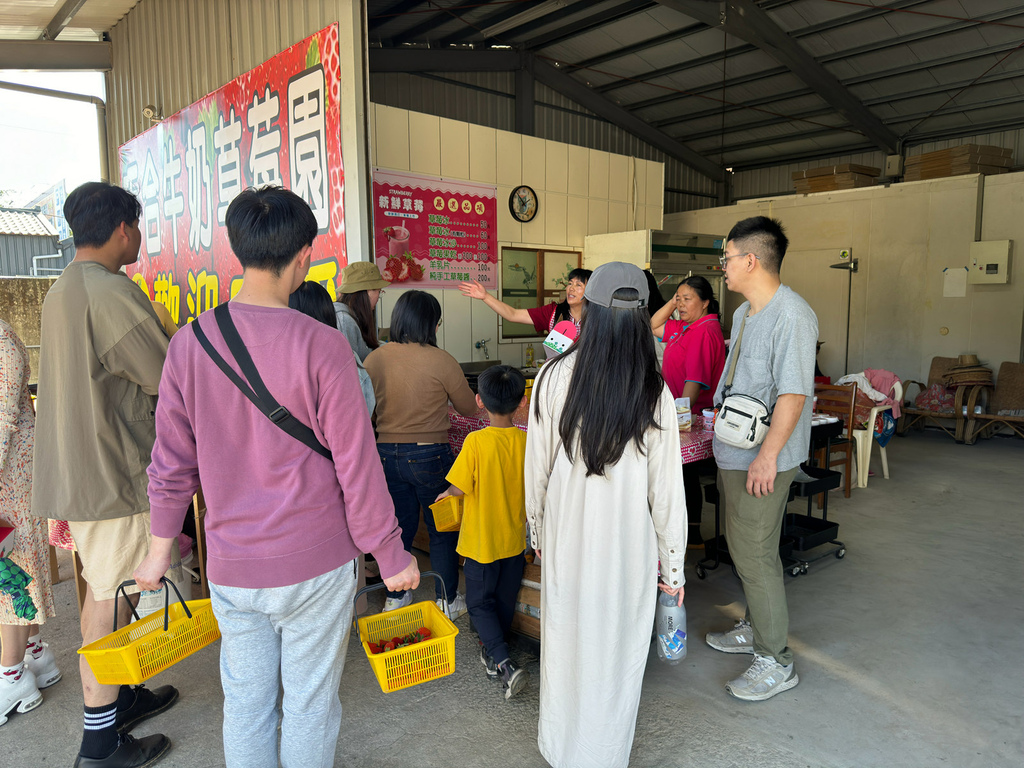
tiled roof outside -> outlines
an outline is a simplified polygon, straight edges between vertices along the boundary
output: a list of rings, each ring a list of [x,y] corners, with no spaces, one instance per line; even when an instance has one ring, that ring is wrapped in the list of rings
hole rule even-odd
[[[31,210],[4,208],[0,207],[0,234],[9,235],[20,235],[52,237],[57,235],[56,231],[46,218],[40,212]]]

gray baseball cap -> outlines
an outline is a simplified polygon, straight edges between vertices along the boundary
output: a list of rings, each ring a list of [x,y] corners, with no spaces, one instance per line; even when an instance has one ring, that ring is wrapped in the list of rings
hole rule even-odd
[[[641,269],[634,265],[622,262],[609,262],[596,268],[586,284],[584,296],[588,301],[605,307],[616,308],[637,309],[647,306],[649,295],[649,289],[646,277]],[[637,290],[639,299],[627,301],[612,298],[613,294],[621,288],[631,288]]]

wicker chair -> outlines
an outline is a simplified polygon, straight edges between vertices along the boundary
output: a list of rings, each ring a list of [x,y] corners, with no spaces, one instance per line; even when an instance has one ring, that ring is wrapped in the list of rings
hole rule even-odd
[[[965,431],[965,443],[972,444],[980,437],[991,437],[1006,426],[1020,437],[1024,437],[1024,415],[998,415],[1000,411],[1013,411],[1024,414],[1024,363],[1003,362],[1000,367],[994,391],[988,406],[989,413],[975,414],[974,409],[987,388],[977,386],[972,390],[967,403],[968,419]]]
[[[966,429],[966,420],[963,415],[962,411],[972,387],[960,387],[956,389],[955,407],[952,413],[936,411],[917,407],[910,396],[911,385],[916,385],[922,393],[935,384],[944,384],[944,378],[951,368],[959,363],[956,357],[933,357],[926,384],[912,380],[903,380],[904,391],[907,401],[901,408],[901,416],[897,424],[897,434],[903,437],[910,428],[921,429],[926,423],[931,422],[959,442],[963,440]],[[955,425],[951,431],[945,422],[953,420]]]

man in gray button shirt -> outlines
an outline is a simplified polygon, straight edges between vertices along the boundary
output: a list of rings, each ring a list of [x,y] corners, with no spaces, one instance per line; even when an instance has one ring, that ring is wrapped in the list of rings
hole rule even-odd
[[[722,262],[728,287],[748,299],[734,313],[730,350],[724,370],[729,371],[742,329],[731,393],[753,396],[766,403],[771,413],[771,426],[762,444],[752,449],[734,448],[714,439],[714,453],[719,469],[718,483],[724,497],[727,545],[741,579],[748,606],[745,618],[728,632],[709,633],[705,639],[711,647],[724,652],[754,654],[754,662],[744,674],[726,684],[727,691],[737,699],[763,701],[799,683],[788,642],[788,611],[778,546],[790,485],[801,462],[808,456],[811,422],[817,319],[807,302],[780,281],[780,268],[789,242],[778,221],[765,217],[754,217],[738,222],[730,232]],[[722,402],[726,374],[716,390],[715,403]]]

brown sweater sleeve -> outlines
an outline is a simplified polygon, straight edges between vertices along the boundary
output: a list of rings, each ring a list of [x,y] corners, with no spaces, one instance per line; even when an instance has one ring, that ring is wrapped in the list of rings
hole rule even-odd
[[[474,394],[467,381],[464,373],[458,363],[451,355],[446,353],[446,361],[442,380],[451,403],[459,413],[465,416],[473,416],[479,411]]]

